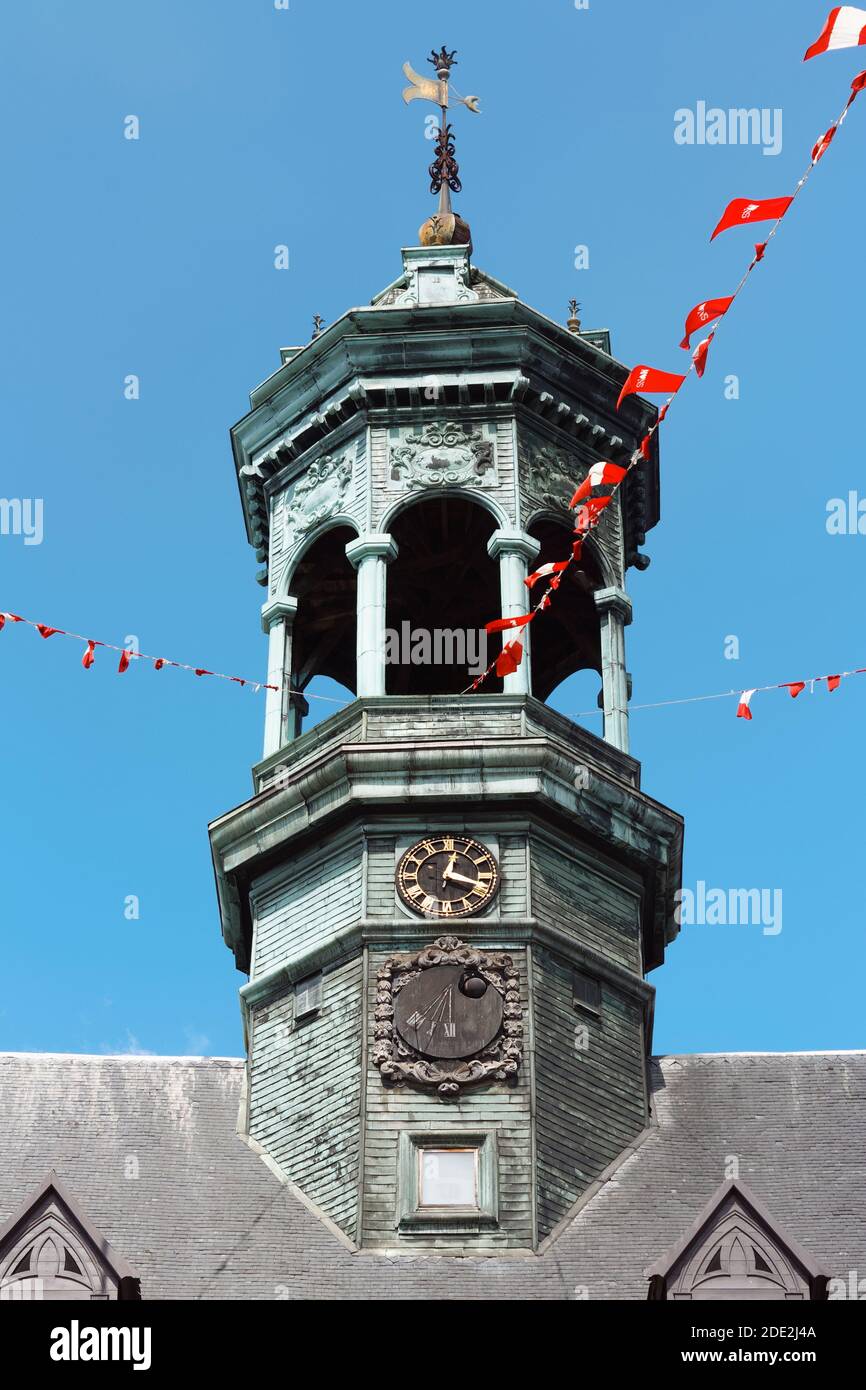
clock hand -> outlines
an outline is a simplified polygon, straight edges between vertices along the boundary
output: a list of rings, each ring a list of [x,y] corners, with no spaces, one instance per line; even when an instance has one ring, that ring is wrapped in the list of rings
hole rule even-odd
[[[450,880],[468,884],[473,887],[477,885],[478,880],[470,878],[452,870],[450,862],[443,876],[443,880]]]
[[[443,873],[442,884],[443,888],[445,885],[447,880],[451,874],[452,869],[457,856],[457,852],[453,852],[450,857]]]

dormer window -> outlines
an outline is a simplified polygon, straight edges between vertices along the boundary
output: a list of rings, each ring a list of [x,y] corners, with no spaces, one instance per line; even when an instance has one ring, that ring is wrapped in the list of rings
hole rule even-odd
[[[91,1225],[53,1173],[24,1209],[13,1216],[0,1231],[0,1301],[25,1300],[99,1301],[140,1298],[139,1281],[126,1263]]]
[[[795,1242],[781,1234],[764,1208],[742,1183],[733,1180],[723,1184],[687,1234],[670,1253],[648,1271],[651,1299],[693,1300],[811,1300],[825,1298],[828,1275]]]

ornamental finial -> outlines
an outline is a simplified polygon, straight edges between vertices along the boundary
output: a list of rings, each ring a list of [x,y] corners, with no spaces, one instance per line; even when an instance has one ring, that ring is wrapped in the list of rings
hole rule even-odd
[[[461,97],[452,87],[450,81],[451,70],[456,64],[456,50],[448,51],[444,44],[438,52],[433,49],[428,60],[437,72],[436,80],[418,75],[407,61],[402,70],[412,84],[402,92],[406,104],[415,99],[429,100],[440,107],[441,117],[436,136],[435,156],[429,167],[431,193],[439,194],[438,210],[420,228],[419,237],[422,244],[428,245],[472,243],[469,227],[452,209],[450,193],[462,191],[452,127],[447,120],[447,112],[452,99],[479,114],[478,96]]]

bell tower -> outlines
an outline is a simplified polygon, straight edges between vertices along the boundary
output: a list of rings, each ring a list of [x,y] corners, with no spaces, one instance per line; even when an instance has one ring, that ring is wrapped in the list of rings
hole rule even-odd
[[[282,349],[279,369],[251,394],[251,410],[231,431],[247,533],[259,561],[269,671],[263,758],[253,770],[253,796],[210,826],[223,936],[248,980],[240,992],[249,1073],[244,1128],[272,1165],[360,1250],[468,1255],[537,1248],[648,1122],[646,1075],[654,991],[646,979],[676,932],[673,897],[680,884],[682,819],[644,794],[629,746],[625,630],[632,617],[625,575],[650,563],[640,550],[658,515],[658,454],[632,467],[532,631],[516,670],[489,670],[501,640],[483,631],[489,619],[526,613],[528,572],[572,553],[571,493],[596,461],[628,462],[657,416],[638,396],[614,409],[628,371],[612,357],[608,331],[583,331],[574,305],[567,327],[551,321],[473,263],[470,228],[450,207],[460,184],[450,123],[452,52],[433,53],[434,80],[407,68],[406,100],[433,100],[442,112],[430,187],[440,198],[390,287],[320,331],[306,347]],[[563,679],[584,668],[599,673],[604,737],[591,734],[544,703]],[[325,674],[356,697],[304,732],[309,681]]]

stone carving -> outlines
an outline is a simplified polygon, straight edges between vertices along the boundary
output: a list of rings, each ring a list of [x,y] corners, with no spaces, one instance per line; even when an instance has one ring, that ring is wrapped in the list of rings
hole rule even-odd
[[[516,297],[512,291],[508,291],[494,283],[481,272],[467,264],[460,266],[455,279],[453,291],[447,295],[447,302],[467,303],[476,301],[491,302]],[[418,270],[411,270],[371,302],[377,307],[417,307],[421,297]]]
[[[500,952],[488,954],[473,948],[454,936],[443,936],[413,956],[392,956],[378,969],[372,1058],[386,1084],[399,1085],[407,1083],[436,1088],[443,1100],[459,1095],[461,1088],[486,1080],[514,1080],[522,1057],[523,1015],[520,1001],[518,972],[510,956]],[[408,1043],[394,1025],[395,999],[404,987],[423,972],[439,966],[457,966],[497,991],[502,1000],[502,1025],[497,1037],[470,1057],[452,1059],[426,1057]]]
[[[315,526],[344,510],[347,494],[352,477],[352,461],[347,455],[326,455],[315,460],[296,484],[284,516],[284,540],[289,544]]]
[[[524,479],[527,493],[544,506],[550,509],[569,514],[568,503],[586,469],[551,446],[545,445],[528,445],[524,457]]]
[[[480,296],[472,286],[470,269],[467,263],[437,265],[432,262],[425,264],[413,264],[408,267],[405,283],[390,301],[395,307],[404,308],[428,307],[437,304],[467,304],[476,302]],[[383,304],[387,302],[384,297],[379,303]]]
[[[458,422],[431,423],[425,425],[421,432],[409,435],[402,443],[391,448],[389,463],[389,482],[411,489],[451,486],[495,487],[498,483],[493,442],[476,433],[467,433]]]

